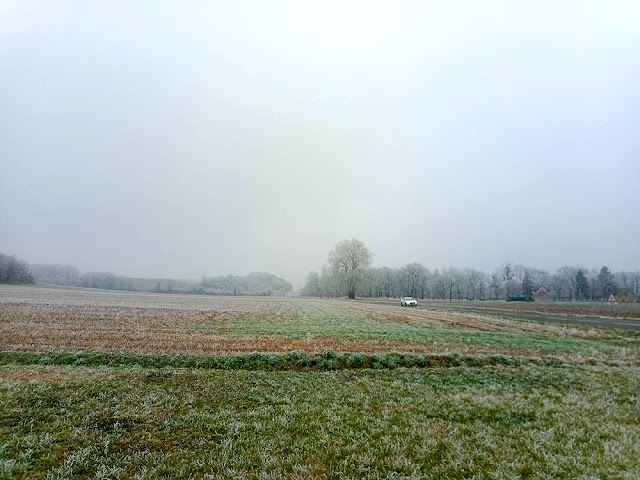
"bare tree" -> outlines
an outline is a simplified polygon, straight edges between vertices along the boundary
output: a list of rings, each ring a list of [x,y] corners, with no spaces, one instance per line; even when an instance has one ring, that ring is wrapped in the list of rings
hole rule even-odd
[[[456,282],[455,270],[451,266],[448,270],[443,270],[441,275],[443,286],[444,284],[445,295],[447,295],[449,301],[452,301],[455,288]]]
[[[488,287],[492,294],[494,300],[498,300],[500,296],[501,288],[501,278],[500,274],[497,270],[495,273],[491,275]]]
[[[429,296],[431,298],[429,294],[429,279],[430,274],[429,270],[424,267],[420,264],[421,268],[419,274],[419,284],[421,295],[421,299],[425,299],[425,294],[426,292]]]
[[[341,280],[346,288],[349,299],[355,298],[355,293],[364,271],[371,265],[373,256],[362,241],[355,239],[340,241],[329,253],[328,260],[334,272]]]
[[[419,291],[424,292],[421,288],[425,274],[425,267],[419,263],[411,263],[403,267],[401,273],[402,284],[404,289],[404,295],[415,297],[417,297]]]
[[[558,300],[573,300],[575,292],[575,280],[578,269],[570,266],[563,266],[553,275],[551,283],[555,298]]]
[[[374,271],[369,268],[363,270],[358,286],[357,293],[362,296],[370,298],[374,296],[376,283],[375,278]]]
[[[389,297],[393,296],[394,292],[394,272],[392,268],[387,267],[384,267],[376,269],[376,288],[378,297]]]
[[[517,283],[517,284],[521,285],[523,281],[526,274],[527,268],[523,265],[521,264],[511,265],[511,273],[512,277]]]
[[[466,290],[466,294],[467,300],[484,299],[485,279],[485,275],[481,272],[477,270],[473,269],[468,269],[464,271],[465,276]]]
[[[320,278],[318,272],[309,272],[306,278],[305,285],[302,290],[302,294],[306,296],[322,296],[322,292],[320,286]]]

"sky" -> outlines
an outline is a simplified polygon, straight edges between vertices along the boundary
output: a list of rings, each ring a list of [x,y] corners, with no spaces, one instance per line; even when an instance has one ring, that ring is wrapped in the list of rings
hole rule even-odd
[[[34,263],[71,264],[83,271],[109,271],[128,276],[187,278],[265,271],[300,285],[309,271],[321,269],[331,248],[342,239],[358,238],[374,253],[374,265],[395,267],[417,261],[429,268],[476,268],[489,272],[507,261],[552,271],[564,265],[640,270],[640,4],[635,1],[321,1],[64,1],[0,0],[0,251]]]

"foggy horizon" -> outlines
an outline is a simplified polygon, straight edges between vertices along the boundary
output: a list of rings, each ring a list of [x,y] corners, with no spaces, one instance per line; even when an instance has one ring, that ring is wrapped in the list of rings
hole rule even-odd
[[[157,276],[144,274],[138,275],[131,275],[110,269],[96,270],[84,269],[72,264],[62,264],[58,262],[50,262],[46,261],[38,262],[23,258],[18,258],[25,261],[30,265],[46,265],[76,268],[80,273],[112,273],[117,276],[132,278],[176,280],[197,282],[203,277],[247,276],[252,273],[266,273],[273,274],[291,283],[295,290],[300,285],[304,285],[305,281],[304,277],[300,280],[300,284],[295,283],[285,276],[273,272],[252,270],[237,272],[206,272],[191,277]],[[489,275],[497,271],[501,272],[506,265],[519,266],[547,271],[553,273],[562,268],[568,266],[577,268],[586,272],[597,272],[601,267],[606,266],[613,272],[632,272],[638,269],[621,267],[617,268],[608,262],[601,265],[569,264],[547,267],[535,264],[524,264],[518,261],[506,260],[486,269],[476,267],[472,265],[449,265],[434,267],[427,265],[422,265],[431,272],[445,270],[452,268],[463,270],[468,269],[474,269]],[[410,260],[400,264],[378,264],[374,261],[371,268],[384,268],[399,269],[407,265],[418,261]],[[326,260],[322,263],[304,273],[305,277],[310,272],[320,272],[322,267],[331,268]],[[9,255],[15,254],[12,252],[0,252]]]
[[[71,265],[83,272],[106,271],[129,277],[191,279],[207,276],[268,272],[291,282],[295,292],[307,274],[326,264],[328,251],[343,239],[358,238],[374,253],[373,266],[397,267],[417,261],[429,269],[474,268],[488,273],[507,262],[553,271],[567,264],[592,269],[606,265],[613,271],[640,269],[640,135],[640,8],[633,2],[561,2],[554,5],[457,2],[444,4],[363,2],[304,4],[294,2],[194,3],[156,2],[152,9],[140,2],[91,3],[26,1],[0,4],[0,251],[33,263]]]

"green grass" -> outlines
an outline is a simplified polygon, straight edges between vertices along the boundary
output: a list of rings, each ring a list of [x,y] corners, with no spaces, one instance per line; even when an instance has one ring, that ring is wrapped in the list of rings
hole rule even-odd
[[[593,366],[507,365],[419,369],[319,371],[226,371],[202,369],[15,365],[0,365],[0,478],[9,478],[267,478],[504,478],[636,478],[640,469],[640,370],[636,367]]]
[[[273,313],[256,313],[237,318],[216,319],[195,326],[198,331],[229,337],[252,339],[267,336],[281,336],[296,339],[311,339],[319,337],[334,337],[346,342],[361,343],[424,345],[469,346],[501,350],[514,350],[551,353],[558,352],[591,355],[603,354],[615,356],[621,349],[631,349],[637,355],[640,351],[640,333],[610,330],[592,337],[564,336],[548,332],[534,332],[516,329],[518,325],[524,325],[528,323],[505,319],[505,325],[516,326],[511,330],[501,330],[484,331],[444,326],[439,324],[416,321],[398,322],[380,316],[373,318],[364,313],[348,312],[325,304],[322,309],[312,304],[298,303],[297,310],[286,315],[277,315]],[[572,327],[574,331],[585,331],[585,328]],[[562,330],[556,326],[546,326],[551,329]]]
[[[394,352],[386,354],[348,353],[336,353],[330,349],[319,355],[310,355],[301,351],[295,351],[282,355],[255,352],[247,355],[227,355],[215,356],[193,355],[160,355],[117,353],[84,353],[0,352],[0,365],[24,366],[29,365],[50,365],[69,366],[163,368],[211,369],[217,370],[310,371],[325,371],[349,369],[371,369],[422,368],[468,366],[517,365],[531,364],[548,365],[564,365],[566,361],[551,357],[540,358],[514,357],[496,354],[491,355],[433,354],[416,355]],[[587,364],[597,364],[596,359],[590,359]]]

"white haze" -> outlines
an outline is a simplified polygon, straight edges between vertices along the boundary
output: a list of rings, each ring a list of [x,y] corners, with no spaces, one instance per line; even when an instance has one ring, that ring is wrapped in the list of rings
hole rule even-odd
[[[640,9],[635,1],[449,2],[250,2],[20,1],[0,3],[0,250],[33,262],[71,264],[83,271],[111,271],[123,275],[185,278],[267,271],[300,285],[306,273],[325,263],[328,250],[343,238],[359,238],[375,253],[374,265],[398,266],[416,260],[431,269],[452,266],[491,270],[506,261],[552,270],[566,264],[632,270],[640,269]]]

